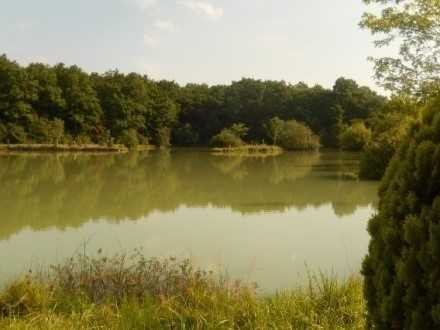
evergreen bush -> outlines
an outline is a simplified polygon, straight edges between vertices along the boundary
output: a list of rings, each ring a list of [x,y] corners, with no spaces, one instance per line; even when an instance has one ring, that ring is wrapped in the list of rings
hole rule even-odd
[[[377,329],[440,329],[440,96],[424,110],[423,119],[412,126],[408,136],[393,158],[386,172],[380,188],[380,201],[378,213],[370,221],[368,229],[371,236],[369,252],[363,263],[362,272],[365,278],[365,294],[368,301],[368,317],[371,326]]]

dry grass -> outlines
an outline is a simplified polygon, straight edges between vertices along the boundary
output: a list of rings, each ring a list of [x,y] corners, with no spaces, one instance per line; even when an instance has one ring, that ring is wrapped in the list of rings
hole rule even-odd
[[[236,282],[231,282],[207,272],[194,269],[188,261],[181,262],[171,259],[160,261],[155,259],[147,260],[137,253],[132,256],[120,255],[110,259],[106,258],[92,259],[82,256],[71,259],[64,264],[53,268],[46,275],[28,276],[9,285],[0,295],[0,329],[11,329],[361,329],[365,327],[365,305],[362,294],[362,281],[356,277],[341,282],[332,277],[322,275],[309,277],[309,287],[287,290],[269,297],[259,295],[255,288]]]

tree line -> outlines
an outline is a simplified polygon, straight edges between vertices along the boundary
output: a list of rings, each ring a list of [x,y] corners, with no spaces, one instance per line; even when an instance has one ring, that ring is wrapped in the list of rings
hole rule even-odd
[[[331,90],[318,86],[308,86],[304,83],[290,84],[283,81],[264,81],[252,79],[242,79],[227,85],[188,84],[183,87],[172,81],[155,81],[144,75],[134,73],[124,74],[117,71],[110,71],[103,74],[87,73],[78,67],[59,64],[52,66],[34,63],[24,67],[2,55],[0,59],[0,143],[20,143],[107,144],[116,143],[131,146],[139,144],[152,144],[160,146],[206,146],[222,136],[234,142],[259,143],[267,142],[276,144],[282,136],[291,138],[298,132],[305,134],[306,143],[286,141],[285,145],[301,146],[316,142],[319,136],[321,146],[338,148],[342,146],[342,133],[351,125],[369,125],[367,120],[382,109],[387,102],[386,98],[350,79],[338,78]],[[241,127],[241,136],[233,136],[234,128]],[[359,147],[355,142],[355,149]]]

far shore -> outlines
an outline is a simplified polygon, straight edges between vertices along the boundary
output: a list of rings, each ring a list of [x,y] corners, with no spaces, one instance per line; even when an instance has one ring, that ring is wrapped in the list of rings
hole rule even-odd
[[[82,152],[109,153],[107,152],[116,153],[123,153],[132,150],[126,147],[127,146],[117,144],[113,145],[84,144],[80,145],[74,144],[70,145],[66,144],[0,144],[0,153],[28,152]],[[136,150],[152,150],[156,147],[149,145],[140,145],[133,149]]]

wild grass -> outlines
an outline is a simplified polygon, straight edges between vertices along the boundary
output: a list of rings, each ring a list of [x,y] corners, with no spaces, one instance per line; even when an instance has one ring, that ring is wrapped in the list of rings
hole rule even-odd
[[[137,252],[134,256],[120,255],[110,258],[90,258],[83,256],[70,259],[63,265],[54,267],[46,274],[33,275],[29,274],[6,287],[0,294],[0,329],[363,329],[365,325],[365,305],[362,293],[362,283],[359,277],[351,277],[344,281],[325,275],[309,276],[309,286],[287,290],[270,296],[260,295],[255,287],[229,281],[210,273],[193,268],[189,261],[146,259]]]
[[[261,144],[257,144],[253,145],[245,145],[236,147],[216,148],[211,149],[214,155],[219,155],[223,156],[226,155],[239,156],[260,157],[275,156],[281,154],[283,151],[283,149],[277,146]]]

